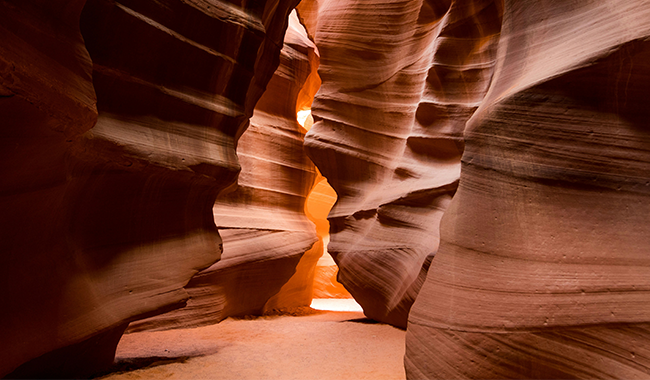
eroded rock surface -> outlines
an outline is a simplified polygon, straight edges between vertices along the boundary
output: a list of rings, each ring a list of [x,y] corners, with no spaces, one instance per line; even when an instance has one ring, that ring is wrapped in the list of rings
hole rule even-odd
[[[195,276],[185,287],[191,298],[185,308],[131,324],[129,331],[188,327],[216,323],[230,316],[262,313],[268,300],[279,292],[282,287],[294,274],[301,258],[317,239],[315,229],[304,213],[305,198],[313,185],[315,174],[314,166],[304,153],[302,147],[305,132],[296,120],[296,106],[302,90],[318,61],[314,45],[308,38],[297,17],[293,14],[280,56],[280,64],[254,111],[247,130],[238,141],[237,149],[241,170],[236,190],[219,197],[213,208],[214,219],[223,240],[223,252],[221,260]],[[308,306],[311,294],[307,290],[304,303]],[[306,278],[304,286],[311,285]],[[312,98],[313,92],[304,96]]]
[[[0,198],[1,289],[4,312],[0,324],[1,353],[0,375],[35,378],[84,376],[112,362],[116,343],[130,321],[183,306],[188,296],[183,287],[195,273],[219,260],[221,240],[213,220],[212,207],[219,192],[234,182],[239,169],[234,146],[276,66],[289,12],[296,1],[260,1],[244,4],[214,1],[67,0],[4,0],[0,2],[0,118],[3,122],[2,142],[2,182]]]
[[[96,101],[91,79],[92,66],[79,31],[79,16],[85,1],[1,1],[0,6],[0,116],[2,122],[1,156],[0,235],[0,284],[3,308],[0,336],[1,346],[0,376],[8,374],[22,363],[76,341],[80,341],[99,331],[93,328],[89,331],[75,328],[75,319],[89,311],[76,302],[75,283],[79,270],[72,258],[75,254],[65,239],[71,221],[65,206],[71,203],[67,191],[68,173],[65,159],[72,139],[90,129],[97,118]],[[115,321],[100,327],[104,329],[113,328]]]
[[[459,188],[441,223],[441,245],[410,315],[407,336],[406,370],[409,378],[648,378],[650,374],[650,258],[650,138],[648,101],[650,97],[650,7],[647,1],[578,1],[562,3],[541,0],[524,2],[505,0],[504,22],[494,79],[485,101],[467,125]]]
[[[339,279],[363,308],[368,317],[406,328],[408,312],[425,276],[433,255],[437,250],[439,221],[457,188],[463,144],[462,137],[465,122],[477,108],[486,91],[492,74],[496,45],[500,28],[500,9],[495,1],[457,2],[412,1],[404,3],[388,1],[340,1],[308,1],[299,8],[308,27],[315,28],[315,41],[321,53],[320,75],[323,82],[312,107],[315,123],[306,139],[307,152],[337,193],[339,199],[330,213],[331,235],[328,249],[340,267]]]

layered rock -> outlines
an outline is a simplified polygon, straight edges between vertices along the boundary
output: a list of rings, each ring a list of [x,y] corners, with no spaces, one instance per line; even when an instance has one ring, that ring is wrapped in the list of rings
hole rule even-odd
[[[645,1],[578,1],[563,3],[541,0],[522,2],[505,0],[504,22],[494,79],[486,99],[467,125],[459,188],[441,223],[441,245],[410,315],[407,333],[406,371],[409,378],[646,378],[650,377],[650,257],[650,131],[648,127],[650,90],[650,5]]]
[[[197,326],[216,323],[230,316],[262,313],[268,300],[279,292],[281,288],[294,274],[301,258],[317,239],[314,227],[304,213],[305,198],[313,185],[315,174],[314,166],[304,153],[302,147],[305,132],[296,120],[296,105],[302,90],[318,60],[314,45],[307,37],[295,14],[291,18],[280,56],[280,64],[254,111],[247,130],[238,141],[237,149],[241,170],[236,190],[219,197],[213,207],[214,219],[223,240],[223,253],[220,261],[195,276],[185,287],[191,298],[185,308],[131,324],[129,331],[150,330]]]
[[[433,255],[437,250],[439,221],[457,187],[464,124],[478,106],[487,89],[491,77],[500,26],[498,5],[495,1],[453,2],[334,1],[326,2],[310,1],[299,8],[309,26],[315,27],[315,40],[321,53],[320,73],[323,84],[312,106],[315,123],[306,140],[306,148],[310,156],[338,194],[338,200],[330,214],[331,236],[328,249],[340,267],[339,279],[363,308],[368,317],[406,328],[408,312],[421,285]]]
[[[111,363],[117,341],[130,321],[183,306],[188,296],[183,287],[196,272],[219,260],[221,242],[211,211],[217,194],[235,181],[239,168],[234,147],[277,64],[288,13],[296,2],[265,1],[246,5],[215,1],[56,0],[0,1],[0,117],[3,121],[2,190],[0,194],[2,258],[1,273],[5,311],[0,322],[1,352],[0,376],[37,378],[83,376]]]

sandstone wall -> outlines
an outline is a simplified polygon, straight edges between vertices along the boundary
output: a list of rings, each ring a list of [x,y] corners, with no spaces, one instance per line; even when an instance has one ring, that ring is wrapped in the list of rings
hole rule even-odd
[[[650,377],[649,270],[650,224],[650,107],[650,3],[642,1],[583,1],[561,2],[540,0],[523,2],[506,0],[494,79],[486,99],[467,125],[459,188],[441,223],[441,245],[408,320],[406,366],[408,378],[646,378]]]
[[[53,0],[0,0],[0,118],[3,122],[0,206],[1,281],[3,312],[0,322],[0,375],[18,377],[83,376],[112,362],[115,346],[128,322],[183,306],[188,294],[183,288],[192,276],[220,258],[221,242],[211,210],[218,193],[235,182],[239,168],[234,147],[277,65],[288,14],[296,1],[223,2],[219,1]]]
[[[312,107],[315,122],[306,139],[307,152],[337,193],[338,199],[329,216],[331,237],[328,249],[339,266],[339,279],[359,303],[368,317],[406,328],[408,313],[438,246],[438,223],[457,187],[463,143],[464,123],[479,105],[490,81],[500,26],[500,8],[495,1],[452,2],[409,1],[405,2],[383,1],[363,2],[340,0],[326,2],[308,1],[299,8],[307,26],[312,28],[321,56],[320,76],[323,82]]]
[[[296,108],[301,95],[311,99],[313,91],[303,94],[302,89],[310,83],[309,78],[318,63],[315,47],[307,36],[294,13],[290,20],[280,57],[280,64],[254,111],[247,130],[238,141],[237,154],[241,167],[237,189],[219,197],[213,208],[214,219],[223,240],[223,253],[220,261],[196,275],[185,287],[191,298],[185,308],[131,324],[129,331],[190,327],[218,322],[230,316],[260,314],[264,311],[267,301],[278,294],[283,285],[293,276],[300,260],[317,239],[315,228],[304,213],[305,199],[312,187],[316,173],[313,165],[304,153],[302,148],[305,131],[296,121]],[[306,307],[311,299],[310,278],[305,278],[298,282],[304,291],[292,294],[290,298],[301,300]],[[318,257],[303,265],[306,271],[312,271]],[[275,303],[277,308],[284,307],[283,303]]]

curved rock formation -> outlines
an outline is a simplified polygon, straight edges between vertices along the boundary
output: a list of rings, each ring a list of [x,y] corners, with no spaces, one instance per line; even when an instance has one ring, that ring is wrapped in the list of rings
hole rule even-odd
[[[151,330],[197,326],[216,323],[230,316],[254,314],[261,314],[268,300],[279,292],[282,286],[292,277],[301,258],[317,239],[314,227],[304,213],[305,198],[313,185],[315,174],[314,167],[302,150],[304,132],[296,119],[296,105],[301,91],[317,62],[315,47],[307,37],[297,18],[294,14],[290,20],[280,57],[280,64],[255,109],[247,130],[238,141],[237,149],[241,170],[236,190],[219,197],[213,208],[214,219],[223,240],[223,253],[220,261],[195,276],[185,287],[191,298],[185,308],[131,324],[128,331]]]
[[[0,195],[3,305],[6,311],[0,321],[0,376],[38,378],[83,376],[111,363],[117,341],[130,321],[183,306],[188,296],[183,287],[195,273],[219,259],[221,241],[211,211],[217,194],[235,181],[239,168],[234,147],[277,64],[288,13],[297,1],[261,1],[238,5],[221,1],[61,0],[4,0],[0,2],[0,117],[3,121],[2,140],[2,183]]]
[[[494,79],[485,101],[467,125],[459,188],[442,221],[440,249],[410,315],[407,336],[406,370],[409,378],[650,378],[650,256],[650,130],[648,126],[650,90],[650,4],[645,1],[575,1],[562,3],[544,0],[522,2],[505,0],[504,22]]]
[[[405,328],[408,312],[421,285],[433,255],[437,250],[439,221],[457,187],[464,124],[478,106],[487,89],[492,73],[496,44],[500,27],[498,4],[488,0],[472,2],[445,2],[413,1],[402,3],[387,1],[333,1],[322,3],[311,1],[299,8],[310,26],[316,25],[315,40],[321,54],[320,74],[323,84],[312,106],[315,123],[306,140],[307,152],[338,194],[338,200],[330,214],[331,238],[328,249],[340,267],[339,279],[363,308],[368,317]]]
[[[63,206],[71,201],[66,195],[68,176],[66,168],[66,153],[73,139],[91,128],[97,119],[96,100],[91,80],[92,67],[79,30],[79,16],[85,1],[58,0],[54,1],[0,1],[0,118],[2,122],[0,205],[0,281],[3,309],[0,326],[1,355],[0,376],[6,375],[23,363],[48,352],[96,334],[99,330],[76,329],[75,322],[75,275],[78,271],[71,257],[74,253],[65,238],[69,217]],[[119,339],[121,331],[111,323],[102,329],[115,327],[115,333],[108,333],[108,339]]]

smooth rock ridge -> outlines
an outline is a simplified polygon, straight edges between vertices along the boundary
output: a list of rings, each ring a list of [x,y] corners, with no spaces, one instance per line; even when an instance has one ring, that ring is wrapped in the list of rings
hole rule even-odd
[[[650,3],[643,1],[577,1],[562,3],[541,0],[522,2],[506,0],[495,75],[487,97],[467,125],[459,188],[441,223],[441,245],[409,317],[405,363],[409,379],[433,378],[626,378],[650,378],[650,261],[650,131],[648,127],[650,90]]]

